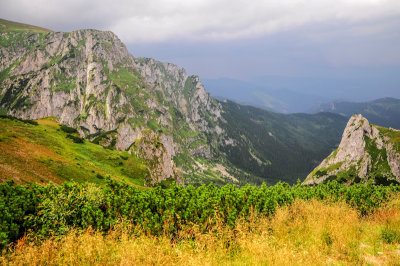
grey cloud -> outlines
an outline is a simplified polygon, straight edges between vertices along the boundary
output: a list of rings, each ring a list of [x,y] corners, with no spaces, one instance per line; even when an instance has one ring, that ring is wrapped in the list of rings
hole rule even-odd
[[[205,40],[220,41],[245,38],[253,38],[300,28],[314,23],[323,23],[328,21],[345,26],[349,23],[376,21],[389,17],[395,17],[400,15],[400,1],[396,0],[273,0],[266,1],[260,0],[247,1],[241,0],[199,0],[183,1],[175,0],[129,1],[91,0],[87,1],[77,0],[66,1],[62,0],[47,1],[41,0],[14,0],[5,2],[2,0],[0,17],[17,20],[48,27],[57,30],[71,30],[86,27],[114,30],[126,43],[144,43],[161,42],[176,39],[194,41]]]

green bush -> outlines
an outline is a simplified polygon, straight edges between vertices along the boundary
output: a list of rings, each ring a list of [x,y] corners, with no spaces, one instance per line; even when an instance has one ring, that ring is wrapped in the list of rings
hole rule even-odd
[[[64,125],[63,126],[61,123],[60,128],[63,132],[71,134],[73,133],[77,133],[78,131],[74,128]]]
[[[69,134],[65,137],[72,139],[74,143],[76,143],[80,144],[84,143],[84,138],[79,137]]]
[[[387,226],[381,230],[381,237],[383,241],[389,244],[396,243],[400,243],[400,230],[396,230],[388,226]]]
[[[23,119],[18,118],[8,115],[0,115],[0,118],[6,118],[12,120],[17,120],[24,123],[34,125],[38,125],[38,122],[34,121],[35,120]]]
[[[368,214],[388,200],[393,193],[400,191],[400,186],[379,186],[359,184],[347,187],[335,181],[313,187],[297,185],[291,186],[285,183],[279,183],[273,186],[263,185],[259,187],[247,185],[241,188],[231,185],[226,185],[220,188],[212,184],[196,188],[192,186],[184,187],[172,182],[164,185],[165,189],[160,186],[147,190],[142,190],[124,183],[117,182],[105,176],[106,186],[98,186],[90,184],[65,183],[59,186],[51,185],[42,186],[34,184],[21,186],[15,184],[11,181],[0,184],[0,247],[4,248],[8,243],[13,242],[29,232],[39,240],[54,235],[63,235],[71,228],[85,229],[90,226],[94,229],[107,231],[121,221],[126,221],[139,226],[147,233],[155,235],[166,233],[174,235],[182,228],[196,224],[204,231],[208,231],[217,220],[222,222],[228,227],[234,227],[239,219],[248,219],[251,213],[266,216],[273,214],[278,207],[290,204],[296,199],[313,199],[333,201],[344,201],[359,211],[360,215]],[[382,232],[382,238],[386,241],[399,241],[399,232],[387,230]],[[328,245],[329,241],[328,236],[322,236]]]

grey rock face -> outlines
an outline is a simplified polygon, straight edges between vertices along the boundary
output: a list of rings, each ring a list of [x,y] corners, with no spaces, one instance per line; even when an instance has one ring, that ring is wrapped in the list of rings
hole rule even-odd
[[[4,73],[5,78],[0,81],[0,111],[23,119],[36,119],[52,116],[57,118],[59,122],[78,129],[82,136],[91,137],[103,132],[116,131],[116,150],[127,150],[144,130],[149,127],[158,134],[169,158],[187,149],[189,144],[179,130],[198,132],[203,136],[208,135],[207,143],[196,147],[189,153],[211,157],[210,144],[225,132],[215,125],[221,116],[221,107],[205,90],[198,77],[187,75],[184,69],[171,64],[145,58],[134,58],[128,51],[123,43],[111,31],[79,30],[70,33],[54,32],[43,34],[29,32],[21,33],[0,33],[0,39],[10,44],[0,47],[0,72]],[[170,176],[171,167],[165,165],[163,177]]]
[[[370,124],[367,119],[360,115],[354,115],[349,120],[343,134],[339,147],[318,166],[306,179],[304,184],[309,184],[320,183],[332,176],[346,178],[348,179],[341,181],[352,182],[357,177],[363,180],[379,177],[400,181],[400,153],[393,147],[393,143],[390,142],[390,138],[386,136],[375,126]],[[348,176],[349,172],[354,176]]]
[[[147,181],[152,185],[153,185],[169,178],[175,178],[176,173],[175,172],[176,168],[172,159],[171,154],[167,152],[167,150],[161,141],[159,137],[153,131],[149,130],[143,130],[139,136],[135,140],[134,145],[131,149],[131,152],[133,152],[138,156],[146,160],[151,178]]]

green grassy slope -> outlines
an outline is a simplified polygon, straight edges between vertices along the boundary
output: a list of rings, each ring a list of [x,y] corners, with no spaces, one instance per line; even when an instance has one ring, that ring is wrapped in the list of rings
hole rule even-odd
[[[65,132],[60,129],[60,124],[50,119],[42,119],[37,121],[39,125],[34,125],[22,122],[18,120],[0,117],[0,180],[13,179],[17,182],[22,184],[35,182],[40,183],[45,183],[50,182],[61,183],[65,181],[74,180],[78,182],[84,182],[103,183],[106,176],[110,175],[112,179],[123,180],[131,184],[143,186],[148,173],[147,168],[141,160],[131,155],[127,152],[122,152],[104,148],[99,145],[91,143],[85,140],[84,143],[74,143],[73,139]],[[78,138],[77,133],[69,134]]]
[[[3,19],[0,19],[0,32],[13,31],[21,31],[19,32],[27,31],[31,31],[39,33],[42,33],[51,32],[51,30],[44,28],[22,23],[16,22],[11,21]]]

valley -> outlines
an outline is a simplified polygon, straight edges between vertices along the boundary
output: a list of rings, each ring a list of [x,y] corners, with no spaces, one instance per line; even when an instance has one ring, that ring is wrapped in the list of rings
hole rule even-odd
[[[156,265],[243,264],[304,265],[339,264],[347,265],[396,264],[400,259],[400,144],[399,99],[386,98],[360,103],[337,101],[327,104],[324,97],[277,87],[265,94],[246,83],[235,84],[233,80],[205,81],[206,87],[199,77],[174,64],[132,54],[115,33],[105,30],[86,29],[63,32],[0,19],[0,265],[34,264],[39,265]],[[224,94],[236,97],[211,97],[207,86],[222,83]],[[303,113],[314,108],[315,113]]]

